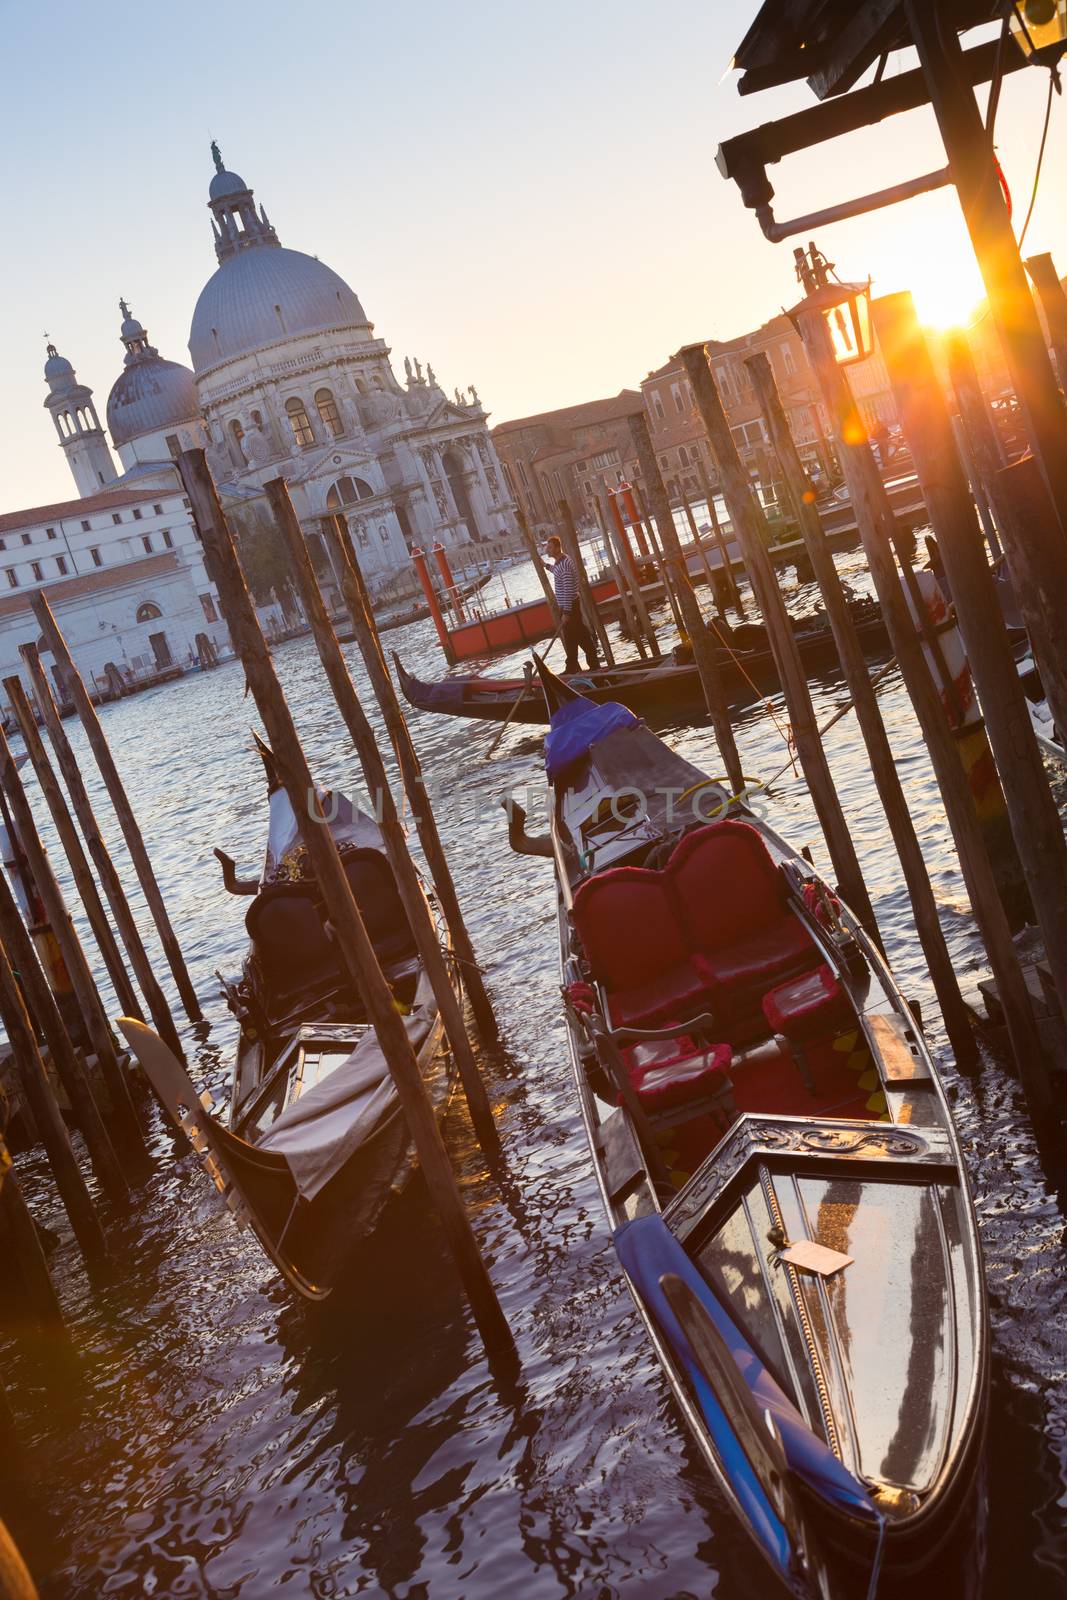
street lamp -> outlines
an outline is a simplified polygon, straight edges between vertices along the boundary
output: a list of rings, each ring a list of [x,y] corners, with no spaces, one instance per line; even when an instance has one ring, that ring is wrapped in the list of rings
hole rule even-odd
[[[1010,22],[1011,31],[1024,55],[1028,57],[1035,51],[1047,46],[1060,43],[1067,39],[1067,0],[1020,0],[1013,5]]]
[[[795,326],[802,312],[820,311],[827,326],[836,359],[840,366],[854,365],[870,356],[874,347],[870,313],[871,279],[865,283],[829,282],[829,274],[834,269],[812,242],[808,252],[798,246],[794,251],[798,279],[806,291],[805,298],[786,313]]]

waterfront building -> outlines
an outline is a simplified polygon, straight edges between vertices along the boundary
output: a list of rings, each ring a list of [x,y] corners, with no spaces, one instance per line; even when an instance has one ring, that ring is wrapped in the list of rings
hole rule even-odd
[[[498,424],[491,432],[513,496],[521,504],[532,527],[548,533],[557,525],[559,500],[566,500],[578,523],[597,525],[597,494],[600,487],[612,487],[637,472],[636,456],[626,418],[641,409],[642,397],[638,390],[624,388],[617,396],[578,404]]]

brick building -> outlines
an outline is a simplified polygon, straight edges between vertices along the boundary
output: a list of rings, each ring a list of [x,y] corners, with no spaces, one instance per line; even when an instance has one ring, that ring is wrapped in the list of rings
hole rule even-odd
[[[510,490],[534,528],[547,528],[556,524],[558,501],[566,500],[579,524],[595,525],[597,493],[602,486],[613,487],[636,472],[636,460],[626,419],[643,406],[640,390],[623,389],[618,395],[499,424],[491,432]]]

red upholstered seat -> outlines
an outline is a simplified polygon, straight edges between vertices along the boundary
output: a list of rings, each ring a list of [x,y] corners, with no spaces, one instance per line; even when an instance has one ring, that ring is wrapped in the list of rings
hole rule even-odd
[[[667,1058],[631,1067],[631,1077],[639,1100],[649,1113],[654,1114],[671,1110],[724,1093],[731,1087],[727,1073],[732,1057],[730,1044],[716,1044],[703,1049],[697,1048],[692,1040],[685,1036],[673,1042],[673,1048],[681,1052]]]
[[[730,989],[763,990],[784,976],[808,964],[817,952],[803,924],[790,912],[767,928],[756,931],[725,946],[697,957],[697,965],[704,967],[709,983]]]
[[[619,991],[608,991],[609,1021],[613,1027],[651,1027],[663,1022],[680,1019],[707,1001],[709,990],[707,978],[698,970],[697,962],[687,960],[647,983]]]
[[[690,960],[689,949],[661,872],[634,867],[623,867],[609,870],[583,883],[576,893],[572,910],[574,923],[594,976],[602,983],[608,995],[612,1026],[648,1026],[678,1016],[678,1008],[698,1002],[705,996],[705,982]]]
[[[801,1043],[828,1033],[839,1024],[851,1018],[851,1010],[846,992],[829,967],[824,964],[782,984],[764,996],[762,1003],[763,1012],[772,1030],[795,1043]]]

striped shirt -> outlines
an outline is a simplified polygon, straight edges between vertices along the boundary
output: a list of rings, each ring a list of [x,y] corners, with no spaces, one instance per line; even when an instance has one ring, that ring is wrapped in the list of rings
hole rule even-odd
[[[564,553],[554,564],[552,570],[555,595],[560,612],[567,613],[574,607],[577,598],[578,578],[574,561]]]

